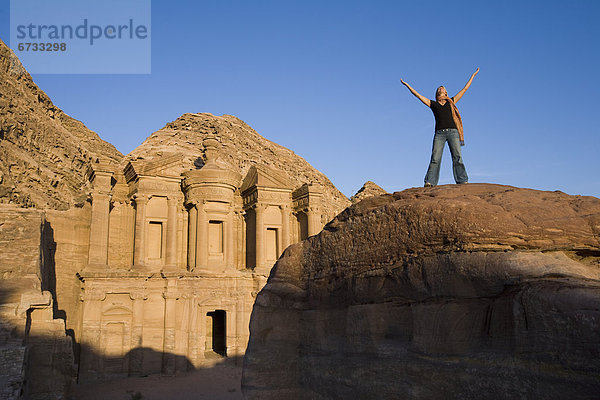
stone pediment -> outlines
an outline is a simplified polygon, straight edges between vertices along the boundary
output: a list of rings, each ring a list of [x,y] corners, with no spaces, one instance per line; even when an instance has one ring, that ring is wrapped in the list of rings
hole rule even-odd
[[[137,176],[143,175],[150,176],[179,177],[185,168],[184,164],[185,160],[183,156],[179,154],[174,153],[168,155],[160,156],[149,160],[139,159],[129,161],[124,171],[126,179],[129,182]]]
[[[252,166],[243,181],[241,188],[242,193],[254,187],[273,188],[291,190],[291,185],[285,173],[270,168],[265,166]]]

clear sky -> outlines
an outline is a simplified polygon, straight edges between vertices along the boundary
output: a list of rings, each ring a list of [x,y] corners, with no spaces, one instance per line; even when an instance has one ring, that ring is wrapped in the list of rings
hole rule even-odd
[[[351,195],[370,179],[391,192],[422,185],[431,152],[434,122],[432,113],[400,84],[400,77],[431,99],[437,86],[445,84],[451,96],[461,89],[477,66],[481,71],[458,105],[464,124],[466,141],[463,157],[471,182],[487,182],[600,197],[599,157],[600,143],[597,98],[600,65],[599,0],[547,1],[280,1],[157,1],[152,1],[152,72],[148,75],[33,75],[35,81],[63,111],[83,122],[126,155],[152,133],[185,112],[209,112],[216,115],[231,114],[242,119],[267,138],[291,149],[328,176],[345,195]],[[9,0],[0,0],[0,37],[9,44]],[[445,149],[440,184],[453,183],[449,150]]]

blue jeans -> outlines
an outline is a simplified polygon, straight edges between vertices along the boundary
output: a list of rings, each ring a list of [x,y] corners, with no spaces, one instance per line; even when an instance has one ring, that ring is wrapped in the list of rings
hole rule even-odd
[[[445,144],[447,141],[451,153],[453,165],[453,171],[455,182],[459,184],[468,182],[468,176],[464,165],[462,159],[459,134],[457,129],[451,129],[442,129],[435,132],[433,143],[431,159],[425,179],[425,183],[429,183],[434,186],[437,185],[439,178],[440,165]]]

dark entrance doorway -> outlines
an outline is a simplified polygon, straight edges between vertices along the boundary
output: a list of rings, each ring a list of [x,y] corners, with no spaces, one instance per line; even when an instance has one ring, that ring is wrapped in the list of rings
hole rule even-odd
[[[215,310],[207,313],[206,349],[206,353],[215,353],[224,357],[226,356],[226,312],[223,310]]]
[[[298,225],[299,227],[299,236],[300,240],[304,240],[308,238],[308,218],[307,214],[301,211],[297,214]]]

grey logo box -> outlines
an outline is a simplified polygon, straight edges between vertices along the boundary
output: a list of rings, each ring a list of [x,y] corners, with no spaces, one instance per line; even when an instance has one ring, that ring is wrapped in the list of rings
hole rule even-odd
[[[151,0],[104,0],[100,1],[80,0],[10,0],[10,47],[30,73],[55,74],[149,74],[151,70]]]

